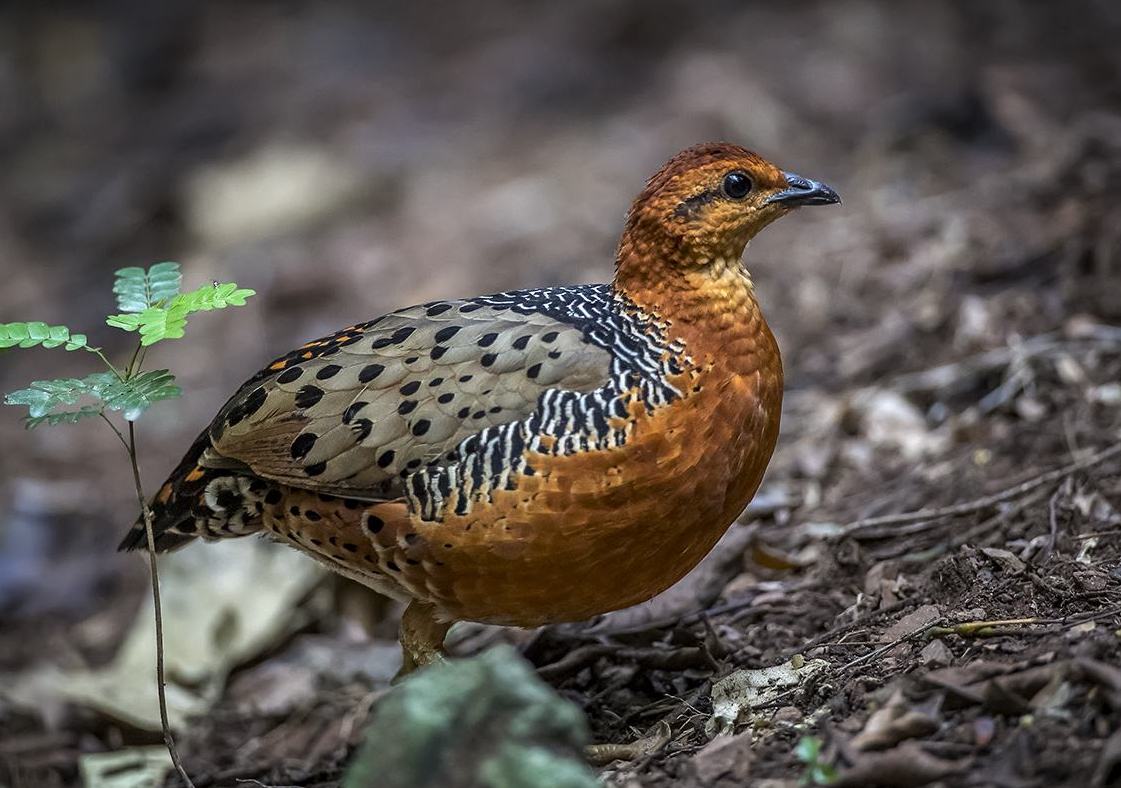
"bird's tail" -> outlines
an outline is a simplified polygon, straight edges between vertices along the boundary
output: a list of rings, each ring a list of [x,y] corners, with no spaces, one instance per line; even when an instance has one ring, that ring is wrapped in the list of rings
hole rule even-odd
[[[264,501],[273,485],[232,469],[203,467],[201,460],[211,445],[208,432],[204,431],[195,441],[180,463],[150,502],[153,519],[153,530],[157,552],[166,552],[181,547],[198,537],[213,539],[241,536],[259,531],[262,527],[261,516]],[[125,551],[147,548],[147,537],[143,518],[138,518],[117,549]]]

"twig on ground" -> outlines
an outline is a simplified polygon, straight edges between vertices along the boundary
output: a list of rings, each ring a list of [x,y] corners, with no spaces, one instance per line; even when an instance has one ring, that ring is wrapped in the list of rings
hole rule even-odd
[[[342,741],[349,742],[356,728],[364,724],[376,702],[389,692],[389,688],[382,687],[365,694],[360,702],[346,715],[339,729],[339,736]]]
[[[923,521],[963,515],[985,510],[1004,502],[1023,496],[1041,486],[1060,480],[1069,475],[1101,463],[1121,454],[1121,441],[1084,459],[1075,461],[1061,467],[1035,476],[1023,482],[996,493],[953,505],[904,513],[867,518],[853,522],[843,527],[839,536],[847,536],[864,529],[886,525],[904,525]]]
[[[952,389],[963,381],[1009,365],[1017,360],[1024,361],[1056,351],[1069,349],[1080,346],[1111,345],[1121,343],[1121,332],[1116,327],[1103,325],[1091,326],[1087,336],[1070,339],[1063,339],[1053,333],[1036,336],[1014,345],[992,349],[960,360],[928,369],[899,376],[889,383],[888,389],[904,393]]]
[[[266,767],[258,768],[243,765],[225,769],[199,777],[199,788],[209,788],[213,786],[227,786],[235,783],[254,784],[268,788],[305,788],[306,786],[319,785],[325,782],[336,783],[340,780],[343,774],[343,769],[336,767],[327,767],[310,771],[298,771],[291,774],[288,779],[299,779],[299,785],[272,785],[255,778],[239,776],[254,771],[259,774],[263,774],[267,771]]]
[[[576,673],[602,656],[614,655],[624,660],[632,661],[652,669],[673,670],[695,667],[717,668],[705,648],[693,646],[672,649],[650,648],[635,648],[612,644],[592,644],[575,649],[558,661],[538,668],[539,677],[547,681],[558,681]]]
[[[633,708],[618,718],[618,725],[625,725],[630,724],[632,720],[642,719],[659,714],[667,722],[672,719],[677,721],[687,710],[691,716],[699,715],[707,718],[707,714],[699,712],[695,705],[702,696],[707,696],[709,689],[708,682],[700,684],[683,699],[671,694],[663,696],[652,702]]]
[[[1063,484],[1051,495],[1049,502],[1049,532],[1047,542],[1039,558],[1038,564],[1046,564],[1052,556],[1057,542],[1059,529],[1058,520],[1058,507],[1060,498],[1071,493],[1071,480],[1068,476]]]
[[[924,625],[915,630],[861,656],[854,659],[840,668],[837,672],[842,673],[871,660],[903,643],[913,640],[925,634],[930,630],[938,625],[941,617]]]
[[[1121,611],[1121,604],[1103,610],[1055,618],[1029,618],[994,620],[985,620],[966,622],[951,626],[934,626],[926,633],[928,637],[941,637],[949,635],[956,635],[969,638],[976,638],[1031,634],[1050,634],[1082,624],[1118,615]],[[1019,628],[1028,626],[1048,628],[1025,630]]]
[[[893,613],[918,604],[919,600],[915,598],[901,600],[877,610],[871,611],[858,617],[851,622],[833,627],[794,649],[789,650],[782,655],[783,660],[787,660],[797,654],[806,654],[815,648],[846,632],[863,626],[879,617]]]
[[[1046,490],[1038,490],[1028,494],[1023,498],[989,518],[962,532],[951,536],[949,542],[951,547],[956,548],[962,545],[970,543],[982,535],[1007,522],[1046,496]]]

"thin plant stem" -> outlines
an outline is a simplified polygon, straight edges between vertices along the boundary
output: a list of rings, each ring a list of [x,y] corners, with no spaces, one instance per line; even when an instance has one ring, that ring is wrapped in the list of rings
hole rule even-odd
[[[122,433],[105,414],[103,410],[97,414],[109,427],[114,432],[124,448],[129,455],[131,460],[132,453],[130,450],[129,444]]]
[[[117,368],[104,354],[100,348],[87,347],[87,350],[96,354],[106,366],[117,378],[123,382],[125,378]]]
[[[98,414],[119,439],[128,456],[133,473],[135,489],[145,525],[147,540],[155,622],[157,688],[162,734],[174,766],[188,788],[195,788],[180,760],[169,725],[166,702],[162,615],[162,611],[152,516],[144,495],[136,456],[134,422],[128,422],[128,439],[103,412]]]
[[[101,411],[99,415],[115,434],[126,451],[132,470],[135,490],[146,532],[154,611],[157,693],[162,735],[174,767],[187,788],[195,788],[181,761],[171,730],[167,711],[162,609],[153,521],[153,517],[144,494],[137,457],[134,422],[128,421],[127,439],[120,429]],[[132,378],[138,371],[143,362],[145,348],[138,344],[123,373],[109,361],[100,349],[90,348],[122,382]]]
[[[136,486],[137,499],[148,540],[148,567],[151,574],[151,598],[156,614],[156,694],[159,699],[159,724],[164,733],[164,743],[175,767],[187,788],[194,788],[194,784],[184,768],[172,734],[172,726],[167,720],[167,694],[164,688],[164,617],[159,598],[159,573],[156,567],[156,535],[151,523],[151,513],[140,480],[140,466],[137,462],[136,428],[129,420],[129,435],[127,440],[119,429],[102,412],[101,417],[117,436],[129,457],[129,463],[132,467],[132,481]]]
[[[138,359],[143,349],[142,345],[138,344],[135,349],[125,369],[125,379],[133,377]]]
[[[181,761],[171,731],[168,718],[166,701],[163,632],[160,590],[157,566],[157,559],[152,514],[143,492],[136,451],[134,423],[130,421],[128,425],[128,436],[127,449],[133,474],[135,489],[146,531],[154,610],[156,653],[157,692],[163,737],[174,766],[187,788],[195,788]]]

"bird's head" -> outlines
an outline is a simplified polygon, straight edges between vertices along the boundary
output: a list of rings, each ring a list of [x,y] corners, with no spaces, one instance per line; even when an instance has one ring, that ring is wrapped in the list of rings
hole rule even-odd
[[[643,266],[643,260],[690,271],[715,265],[721,269],[738,262],[749,240],[765,226],[799,206],[838,204],[840,197],[825,184],[782,170],[751,151],[730,143],[711,143],[688,148],[675,156],[650,179],[631,207],[620,246],[618,264]]]

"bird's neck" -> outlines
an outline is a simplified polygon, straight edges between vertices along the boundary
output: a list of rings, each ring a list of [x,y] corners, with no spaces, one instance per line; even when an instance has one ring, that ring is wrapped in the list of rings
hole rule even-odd
[[[670,255],[653,253],[645,245],[624,239],[619,249],[614,287],[647,312],[671,325],[671,332],[685,341],[688,346],[716,350],[754,352],[757,341],[774,342],[770,335],[759,337],[760,327],[765,328],[750,276],[735,251],[730,250],[728,255],[684,266]]]

